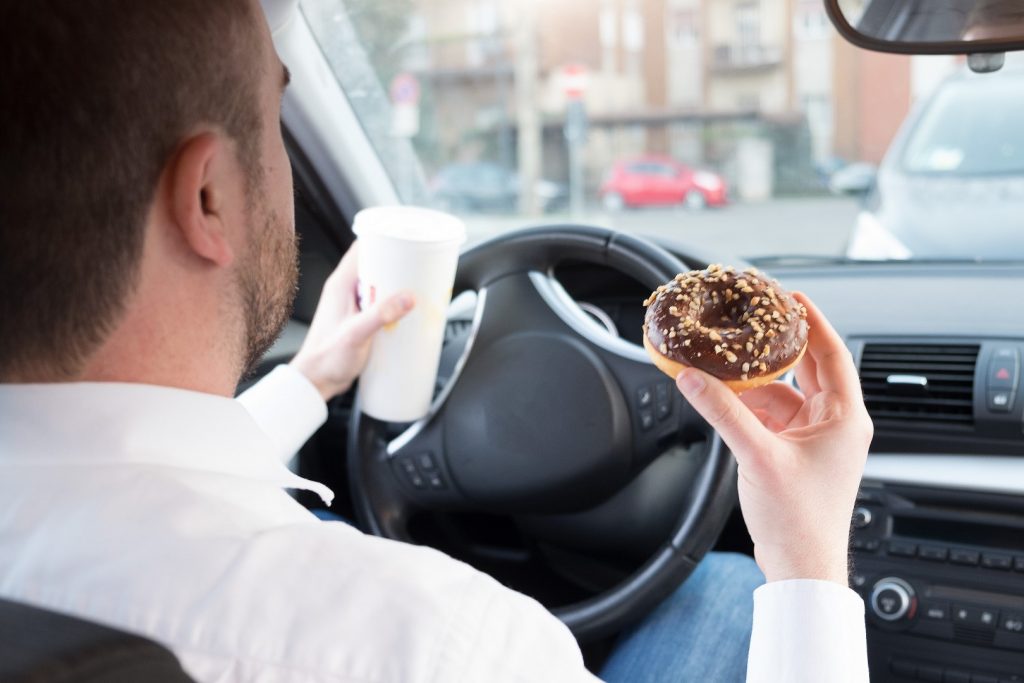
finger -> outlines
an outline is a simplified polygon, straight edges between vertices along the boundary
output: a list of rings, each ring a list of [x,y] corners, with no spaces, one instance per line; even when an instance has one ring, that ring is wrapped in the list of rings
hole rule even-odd
[[[334,270],[328,278],[324,285],[324,292],[330,290],[335,291],[346,290],[345,294],[351,293],[353,298],[357,296],[356,287],[358,276],[358,239],[350,247]]]
[[[815,395],[821,391],[817,378],[817,365],[810,353],[805,353],[794,370],[797,385],[799,389],[807,398]]]
[[[771,434],[728,386],[719,380],[697,369],[687,368],[677,376],[677,386],[686,399],[722,438],[740,462],[747,461],[754,457],[763,447],[764,442]]]
[[[861,395],[859,379],[849,351],[841,336],[835,330],[820,311],[804,293],[796,293],[796,297],[807,309],[807,321],[809,326],[808,341],[808,352],[815,361],[817,383],[822,390],[835,392],[845,397],[859,400]]]
[[[805,396],[792,387],[781,382],[774,382],[767,385],[745,392],[740,396],[740,400],[751,410],[760,416],[759,412],[771,418],[773,424],[785,426],[790,423],[800,410],[805,401]]]
[[[358,257],[358,240],[355,240],[344,255],[336,271],[340,275],[353,280],[357,277]]]
[[[346,324],[346,335],[351,346],[356,347],[361,346],[383,327],[395,323],[407,314],[415,305],[415,296],[410,292],[400,292],[352,316]]]
[[[753,410],[754,414],[768,430],[776,433],[786,430],[788,425],[780,423],[766,411],[761,409]]]

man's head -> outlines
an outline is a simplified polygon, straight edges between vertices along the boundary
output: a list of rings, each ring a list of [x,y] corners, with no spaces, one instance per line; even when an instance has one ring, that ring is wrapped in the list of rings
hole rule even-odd
[[[256,0],[38,0],[5,3],[0,11],[0,244],[0,381],[53,381],[78,378],[121,327],[132,325],[152,340],[174,327],[174,318],[194,321],[198,311],[216,308],[225,354],[238,374],[273,341],[287,316],[297,276],[290,170],[279,127],[280,97],[288,76],[276,55],[261,11]],[[170,303],[166,324],[150,310],[156,302]],[[180,293],[183,303],[161,293]]]

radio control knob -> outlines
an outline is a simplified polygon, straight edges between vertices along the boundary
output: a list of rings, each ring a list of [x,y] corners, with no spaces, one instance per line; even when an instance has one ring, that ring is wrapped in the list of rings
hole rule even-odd
[[[872,513],[870,509],[862,506],[857,506],[853,512],[852,521],[854,528],[859,529],[865,528],[871,524],[872,520]]]
[[[911,585],[902,579],[894,577],[889,577],[880,580],[875,584],[870,596],[869,604],[872,610],[879,619],[890,622],[895,622],[904,618],[912,618],[916,609],[917,602],[915,592]]]

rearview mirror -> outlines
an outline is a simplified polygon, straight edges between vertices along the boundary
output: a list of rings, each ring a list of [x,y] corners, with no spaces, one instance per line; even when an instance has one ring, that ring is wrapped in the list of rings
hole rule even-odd
[[[962,54],[977,55],[970,60],[974,70],[996,70],[1002,65],[1002,55],[991,54],[1024,49],[1024,3],[1019,0],[825,0],[827,12],[841,35],[858,46],[877,51],[916,54]]]

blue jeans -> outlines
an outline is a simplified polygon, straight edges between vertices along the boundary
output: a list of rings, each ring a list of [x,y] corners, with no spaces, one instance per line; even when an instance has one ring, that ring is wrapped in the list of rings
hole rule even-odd
[[[599,676],[608,683],[670,683],[677,682],[742,683],[745,679],[753,610],[752,591],[764,582],[764,577],[754,561],[748,556],[731,553],[708,553],[687,581],[641,622],[622,634]]]
[[[747,556],[733,553],[708,553],[688,580],[642,621],[622,634],[599,675],[606,683],[673,683],[678,682],[741,683],[745,680],[752,621],[754,589],[764,582],[764,577],[754,561]],[[341,517],[327,511],[314,510],[320,519],[344,521]]]

